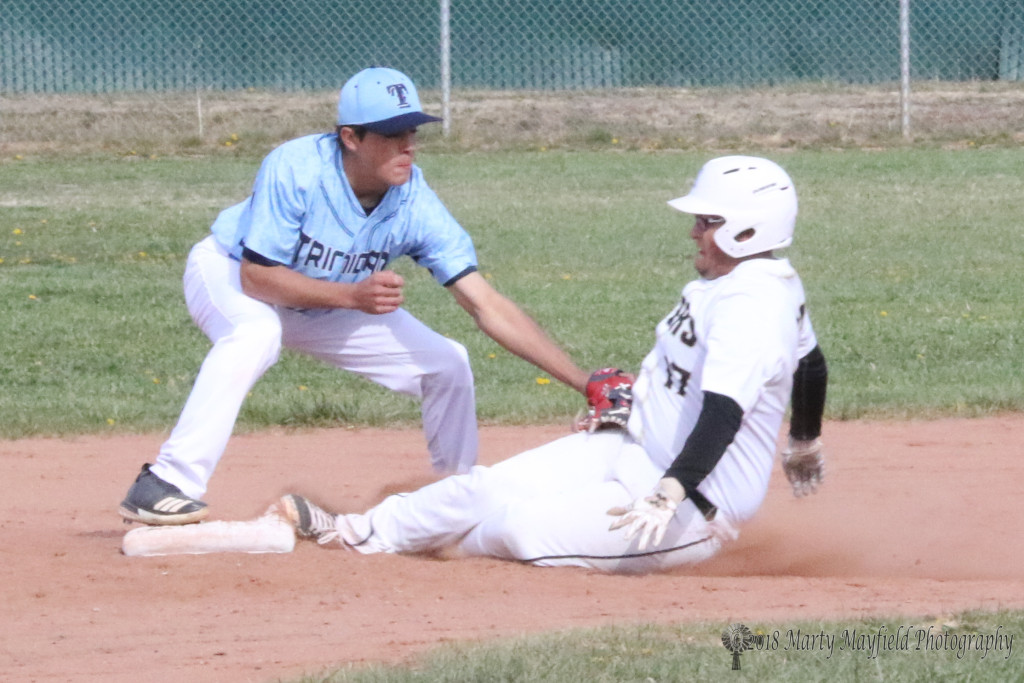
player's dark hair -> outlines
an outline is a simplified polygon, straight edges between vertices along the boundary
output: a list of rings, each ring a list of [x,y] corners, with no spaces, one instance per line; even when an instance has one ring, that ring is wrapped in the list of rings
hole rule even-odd
[[[345,146],[341,139],[341,132],[342,128],[346,127],[351,129],[356,137],[361,141],[364,139],[369,130],[369,129],[361,125],[339,125],[335,128],[339,146],[343,155],[345,152]]]

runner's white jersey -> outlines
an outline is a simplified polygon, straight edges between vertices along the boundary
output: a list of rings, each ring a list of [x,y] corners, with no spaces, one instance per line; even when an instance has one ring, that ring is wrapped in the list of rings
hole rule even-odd
[[[219,243],[239,260],[243,247],[312,278],[341,282],[357,282],[386,267],[393,259],[406,254],[423,267],[442,285],[478,266],[472,240],[426,183],[419,168],[414,164],[409,182],[389,188],[378,206],[367,216],[349,184],[342,167],[341,152],[334,133],[302,137],[283,144],[266,156],[255,181],[251,197],[221,212],[211,229]]]
[[[659,468],[667,469],[681,451],[701,412],[704,391],[719,393],[734,399],[743,411],[743,420],[734,441],[698,489],[735,522],[746,520],[758,509],[767,491],[778,435],[790,399],[793,375],[799,360],[818,344],[805,306],[805,296],[801,280],[787,259],[754,259],[741,262],[730,274],[711,280],[698,279],[684,287],[679,305],[656,328],[656,345],[643,362],[634,387],[634,404],[627,428]]]

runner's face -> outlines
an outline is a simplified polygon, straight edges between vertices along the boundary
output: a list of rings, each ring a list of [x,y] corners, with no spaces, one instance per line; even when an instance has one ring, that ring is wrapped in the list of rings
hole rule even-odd
[[[698,273],[705,279],[714,279],[730,272],[735,266],[737,261],[723,252],[714,240],[714,235],[720,225],[724,224],[724,219],[718,216],[696,215],[694,226],[691,232],[691,236],[697,247],[697,252],[694,258],[694,266]]]

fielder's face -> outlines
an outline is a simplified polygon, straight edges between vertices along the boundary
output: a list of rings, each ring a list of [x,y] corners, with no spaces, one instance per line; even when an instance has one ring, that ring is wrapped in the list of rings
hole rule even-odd
[[[353,189],[357,195],[382,195],[392,186],[402,185],[409,180],[416,149],[416,128],[410,129],[391,136],[386,136],[368,131],[361,140],[354,135],[346,135],[343,127],[342,138],[347,149],[343,161],[346,174]]]
[[[735,266],[738,260],[729,256],[722,251],[714,240],[714,235],[718,228],[724,223],[724,219],[718,216],[696,215],[694,226],[691,232],[691,237],[695,242],[698,251],[694,258],[694,266],[698,273],[705,279],[713,279],[729,273]]]

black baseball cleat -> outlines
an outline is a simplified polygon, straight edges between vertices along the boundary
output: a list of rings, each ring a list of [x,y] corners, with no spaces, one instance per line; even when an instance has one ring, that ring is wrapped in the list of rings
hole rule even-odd
[[[180,525],[198,522],[206,517],[209,511],[206,503],[188,497],[177,487],[161,479],[150,471],[151,464],[144,464],[140,473],[120,505],[119,512],[126,523],[137,522],[149,525]]]

